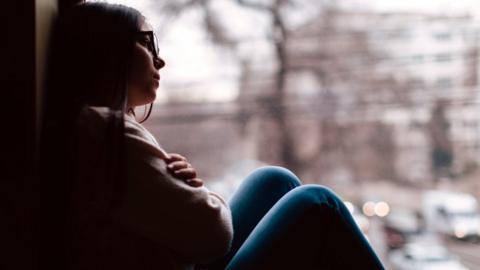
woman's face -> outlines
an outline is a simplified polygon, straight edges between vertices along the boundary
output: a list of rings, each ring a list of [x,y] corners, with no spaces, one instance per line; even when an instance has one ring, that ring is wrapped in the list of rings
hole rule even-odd
[[[144,34],[139,34],[134,46],[132,65],[132,69],[130,75],[128,83],[128,107],[132,108],[150,103],[154,101],[156,96],[156,91],[159,86],[160,76],[158,71],[165,66],[165,62],[160,57],[155,57],[150,46],[155,41],[151,40],[152,36]],[[141,31],[152,31],[152,28],[149,24],[144,22],[141,27]]]

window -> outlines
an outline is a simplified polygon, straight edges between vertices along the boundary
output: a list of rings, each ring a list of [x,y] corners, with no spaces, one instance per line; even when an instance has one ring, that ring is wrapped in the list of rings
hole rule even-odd
[[[445,78],[440,78],[436,80],[435,86],[439,89],[443,89],[443,90],[452,88],[453,86],[453,79],[451,78],[443,77]]]
[[[417,63],[423,63],[425,59],[425,56],[421,54],[416,54],[418,55],[413,55],[412,58],[412,62]]]
[[[448,32],[438,32],[440,33],[436,33],[434,36],[437,41],[448,41],[452,39],[452,33]]]
[[[450,62],[452,59],[452,55],[449,53],[442,53],[435,55],[435,61],[440,62]]]

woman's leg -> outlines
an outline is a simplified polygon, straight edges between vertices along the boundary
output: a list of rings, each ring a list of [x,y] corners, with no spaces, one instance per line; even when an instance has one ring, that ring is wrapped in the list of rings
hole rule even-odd
[[[294,189],[280,199],[262,219],[249,236],[227,266],[226,269],[239,269],[243,270],[256,269],[384,269],[381,263],[341,200],[331,191],[324,187],[316,185],[306,185]]]
[[[232,213],[232,217],[234,232],[234,237],[231,249],[227,255],[220,259],[210,264],[197,268],[204,269],[225,269],[225,267],[258,223],[277,201],[288,192],[296,187],[301,185],[300,181],[293,173],[286,169],[279,167],[269,166],[258,169],[253,172],[244,180],[230,200],[229,203]]]

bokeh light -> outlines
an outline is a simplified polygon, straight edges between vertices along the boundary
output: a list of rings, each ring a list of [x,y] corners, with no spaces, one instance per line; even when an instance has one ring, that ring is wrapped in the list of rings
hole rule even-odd
[[[385,202],[382,201],[375,204],[374,211],[376,215],[380,217],[384,217],[388,215],[390,211],[390,209],[389,205]]]
[[[368,202],[367,202],[363,205],[362,210],[364,214],[365,215],[371,217],[375,215],[375,203],[370,201]]]

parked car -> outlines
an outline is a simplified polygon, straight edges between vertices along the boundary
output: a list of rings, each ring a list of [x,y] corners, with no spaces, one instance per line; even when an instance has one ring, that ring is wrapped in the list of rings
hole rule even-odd
[[[419,215],[416,211],[405,209],[393,208],[389,215],[385,217],[383,228],[385,236],[387,246],[390,250],[400,248],[408,241],[410,237],[417,235],[421,232],[421,226],[420,222]]]
[[[424,218],[426,228],[431,231],[441,233],[458,239],[473,238],[478,238],[480,234],[480,215],[478,209],[478,202],[472,195],[464,193],[457,193],[446,191],[433,190],[425,193],[422,200],[422,214]]]
[[[442,245],[438,243],[420,242],[412,242],[406,244],[401,248],[390,253],[390,257],[391,268],[395,270],[469,270],[460,263],[456,256],[452,254]]]

